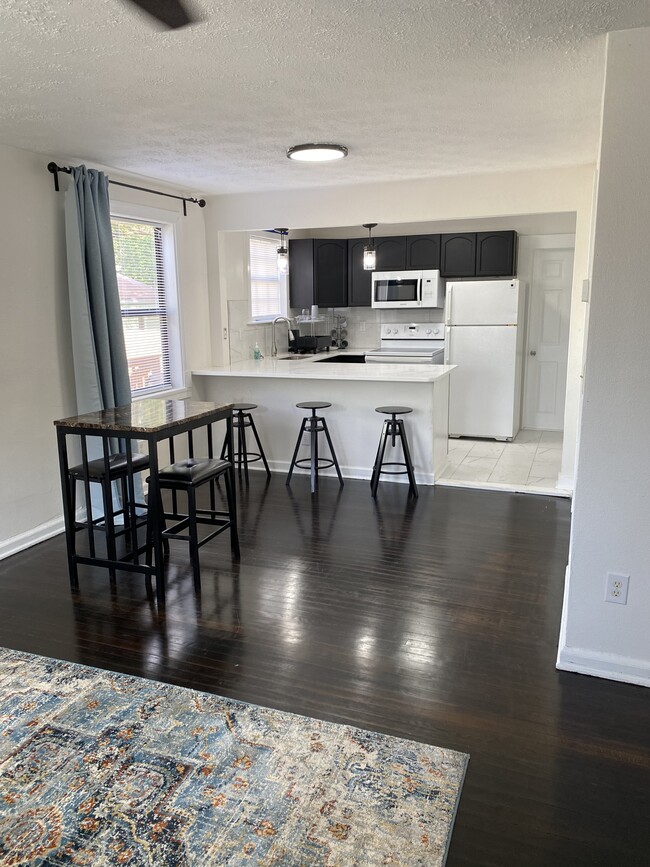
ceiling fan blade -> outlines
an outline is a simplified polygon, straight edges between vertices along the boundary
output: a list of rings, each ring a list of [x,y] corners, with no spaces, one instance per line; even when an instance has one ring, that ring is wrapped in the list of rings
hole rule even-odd
[[[130,0],[130,2],[137,6],[170,29],[177,29],[192,23],[198,19],[190,15],[181,0]]]

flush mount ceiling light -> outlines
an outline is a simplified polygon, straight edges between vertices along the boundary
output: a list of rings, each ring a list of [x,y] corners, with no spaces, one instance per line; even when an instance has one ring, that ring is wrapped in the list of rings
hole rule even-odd
[[[368,229],[368,243],[364,246],[363,259],[363,269],[373,271],[376,266],[376,252],[371,235],[372,228],[376,227],[377,223],[369,223],[367,224],[363,224],[363,227]]]
[[[305,161],[311,162],[335,160],[345,158],[348,154],[348,148],[342,145],[327,143],[307,143],[290,147],[287,151],[287,157],[292,160]]]
[[[280,247],[277,248],[277,266],[279,274],[287,274],[289,269],[288,248],[284,238],[288,235],[288,228],[276,228],[275,231],[280,234]]]

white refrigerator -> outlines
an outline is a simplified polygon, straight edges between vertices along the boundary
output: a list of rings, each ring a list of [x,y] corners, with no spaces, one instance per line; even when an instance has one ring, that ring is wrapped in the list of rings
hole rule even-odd
[[[449,436],[480,437],[509,440],[517,434],[520,424],[522,379],[523,323],[525,303],[525,285],[518,280],[493,280],[485,281],[452,282],[447,284],[446,309],[445,363],[459,365],[450,378]]]

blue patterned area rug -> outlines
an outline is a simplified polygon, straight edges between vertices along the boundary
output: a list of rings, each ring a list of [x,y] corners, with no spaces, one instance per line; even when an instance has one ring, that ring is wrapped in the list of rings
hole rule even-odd
[[[274,865],[281,867],[371,867],[375,865],[444,865],[468,756],[457,752],[251,705],[188,689],[0,648],[0,865],[75,865],[143,867]]]

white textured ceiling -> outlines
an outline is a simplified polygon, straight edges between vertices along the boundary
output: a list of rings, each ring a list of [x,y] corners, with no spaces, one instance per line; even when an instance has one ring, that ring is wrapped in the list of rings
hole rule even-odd
[[[57,157],[72,155],[207,194],[307,187],[585,163],[596,159],[606,31],[650,25],[650,4],[645,0],[315,0],[236,0],[189,0],[204,20],[180,31],[162,32],[125,0],[2,0],[0,7],[0,142]],[[335,141],[349,146],[350,157],[338,163],[315,165],[293,164],[284,157],[287,146],[308,141]]]

